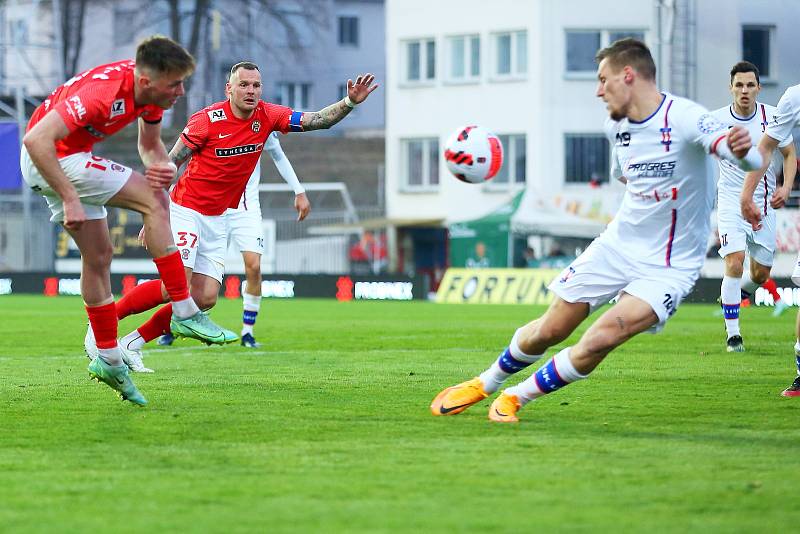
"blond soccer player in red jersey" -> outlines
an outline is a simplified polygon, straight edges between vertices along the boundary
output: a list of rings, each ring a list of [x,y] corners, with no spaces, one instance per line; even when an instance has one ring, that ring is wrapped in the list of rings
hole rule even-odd
[[[271,132],[300,132],[329,128],[343,119],[377,87],[372,74],[361,75],[347,83],[348,93],[346,97],[316,112],[303,112],[261,100],[262,82],[258,66],[250,62],[239,62],[232,67],[226,90],[228,98],[194,113],[170,152],[170,158],[178,167],[189,161],[171,193],[170,215],[176,243],[180,250],[192,295],[202,309],[209,309],[216,304],[224,272],[224,262],[227,245],[227,227],[224,214],[227,209],[237,207]],[[122,339],[123,350],[140,358],[143,344],[169,331],[170,304],[158,310],[146,323]],[[140,313],[164,302],[160,281],[152,281],[139,285],[119,302],[120,315]],[[170,182],[164,178],[164,186]]]
[[[117,342],[118,317],[110,285],[110,268],[112,249],[106,218],[106,205],[141,212],[147,231],[147,244],[174,307],[173,330],[190,330],[193,336],[212,342],[223,342],[225,334],[202,313],[190,296],[180,257],[169,227],[168,200],[163,186],[176,175],[176,167],[170,160],[160,136],[163,110],[169,109],[184,92],[184,81],[194,70],[194,58],[179,45],[166,37],[154,36],[143,41],[137,48],[136,59],[102,65],[81,73],[58,87],[32,115],[21,151],[22,174],[29,186],[45,197],[52,212],[51,221],[62,224],[78,246],[82,259],[81,290],[90,322],[90,331],[96,339],[97,355],[89,365],[90,376],[111,386],[126,400],[142,406],[147,402],[131,380]],[[144,174],[92,154],[93,145],[112,135],[137,119],[139,126],[138,148],[145,170]]]

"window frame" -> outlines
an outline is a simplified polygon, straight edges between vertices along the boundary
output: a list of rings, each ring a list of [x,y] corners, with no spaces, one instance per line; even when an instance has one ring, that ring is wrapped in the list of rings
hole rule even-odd
[[[404,137],[399,139],[400,143],[401,169],[401,179],[399,185],[399,191],[402,193],[434,193],[439,191],[441,184],[441,169],[439,153],[441,145],[440,139],[435,136],[425,136],[423,137]],[[422,142],[422,161],[421,166],[423,174],[421,178],[422,183],[418,185],[409,183],[410,174],[409,157],[409,149],[412,142]],[[431,178],[430,171],[432,168],[431,163],[435,165],[437,183],[431,183]],[[435,151],[430,145],[435,142]]]
[[[277,83],[280,105],[286,106],[296,110],[306,110],[311,109],[312,104],[311,99],[313,86],[311,82],[282,81]],[[304,88],[307,102],[302,102],[304,94]],[[300,100],[299,105],[293,105],[295,100]],[[290,88],[292,94],[289,96]]]
[[[358,15],[346,15],[342,14],[337,16],[337,43],[339,47],[354,48],[358,48],[360,45],[360,21]],[[353,30],[354,36],[354,42],[347,42],[343,41],[343,24],[346,19],[349,23],[354,23],[354,28],[350,27],[346,28],[349,30]]]
[[[611,34],[619,33],[634,34],[632,33],[641,34],[642,39],[646,44],[648,41],[648,33],[647,29],[639,27],[633,28],[624,28],[617,27],[613,28],[564,28],[563,35],[563,78],[569,80],[585,80],[589,79],[594,80],[597,74],[596,65],[590,70],[568,70],[567,53],[568,55],[568,34],[573,33],[600,33],[600,48],[607,47],[611,42]]]
[[[443,80],[449,84],[472,84],[481,82],[483,53],[480,33],[468,33],[466,34],[457,34],[445,36],[444,51],[445,59]],[[456,39],[464,39],[464,54],[463,61],[464,75],[461,77],[455,77],[452,72],[454,64],[453,52]],[[477,74],[472,74],[472,55],[475,45],[474,39],[477,39],[478,62],[477,66],[478,70]]]
[[[763,30],[767,32],[768,40],[768,56],[767,61],[769,72],[767,75],[760,71],[760,82],[762,85],[767,84],[776,84],[778,76],[776,71],[777,67],[776,54],[774,53],[776,42],[776,26],[768,24],[741,24],[740,31],[740,57],[752,62],[750,59],[745,58],[744,49],[744,30]],[[762,70],[759,65],[759,70]]]
[[[563,173],[563,182],[564,186],[575,187],[588,187],[590,183],[590,178],[584,181],[574,181],[568,179],[568,169],[567,160],[576,161],[577,158],[569,156],[574,156],[574,151],[568,150],[568,138],[588,138],[597,139],[605,142],[603,151],[597,151],[605,160],[605,165],[601,166],[602,171],[600,185],[606,185],[610,183],[611,144],[604,132],[577,131],[579,132],[563,132],[563,160],[564,164]]]
[[[405,39],[401,40],[401,59],[399,66],[401,70],[400,75],[401,85],[408,86],[429,86],[435,84],[437,77],[438,58],[436,56],[438,52],[435,37],[419,37],[421,38]],[[416,79],[409,78],[410,54],[410,46],[416,43],[419,47],[419,72],[420,78]],[[433,77],[427,78],[428,64],[430,59],[428,53],[429,43],[433,43],[433,59],[434,63],[433,68]]]
[[[517,81],[527,79],[530,71],[530,45],[527,29],[518,29],[514,30],[495,31],[490,33],[490,44],[489,49],[491,79],[494,81]],[[510,54],[509,61],[510,73],[502,73],[498,72],[499,67],[498,56],[498,44],[499,38],[507,35],[511,37],[510,41],[509,50]],[[524,72],[518,70],[518,64],[519,60],[518,51],[519,47],[518,40],[523,33],[525,36],[525,68]]]

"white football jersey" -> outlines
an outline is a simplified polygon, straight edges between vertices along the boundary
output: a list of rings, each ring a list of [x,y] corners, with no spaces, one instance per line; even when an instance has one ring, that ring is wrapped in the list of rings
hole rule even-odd
[[[750,134],[753,143],[757,144],[767,128],[769,122],[776,112],[776,107],[758,102],[753,113],[750,117],[739,117],[734,112],[732,106],[727,106],[716,110],[710,113],[727,127],[740,126],[746,128]],[[740,210],[739,198],[746,173],[738,165],[719,158],[718,205],[719,210],[725,209]],[[754,201],[759,208],[763,207],[765,215],[769,209],[769,200],[776,188],[776,177],[781,167],[782,159],[779,152],[774,154],[767,172],[754,192]],[[793,142],[791,132],[786,139],[778,144],[782,148]]]
[[[771,137],[780,142],[784,141],[791,136],[792,129],[800,125],[800,85],[789,87],[779,101],[775,113],[769,122],[766,133]]]
[[[665,93],[660,107],[649,117],[640,123],[625,119],[618,121],[607,120],[605,130],[613,149],[612,174],[622,174],[627,180],[626,191],[620,208],[606,230],[598,239],[609,240],[619,253],[645,264],[697,270],[703,265],[710,228],[710,213],[714,205],[715,177],[708,154],[714,154],[719,143],[725,143],[727,129],[703,107],[687,99]]]

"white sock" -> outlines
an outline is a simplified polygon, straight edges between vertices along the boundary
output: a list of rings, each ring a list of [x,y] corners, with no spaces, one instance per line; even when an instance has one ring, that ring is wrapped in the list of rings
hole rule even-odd
[[[479,375],[485,391],[489,394],[493,393],[499,389],[499,388],[508,377],[542,358],[543,354],[533,355],[529,355],[523,352],[519,346],[518,342],[518,338],[520,330],[518,329],[512,337],[510,344],[488,369]]]
[[[253,330],[257,315],[260,309],[262,295],[254,295],[244,292],[243,295],[243,325],[241,335],[249,334],[253,335]]]
[[[742,276],[741,281],[741,290],[742,290],[751,295],[752,295],[759,286],[759,285],[752,280],[748,271],[745,271]]]
[[[118,346],[114,346],[113,348],[106,348],[104,349],[98,348],[98,356],[104,361],[108,364],[112,366],[118,366],[123,364],[122,357]]]
[[[532,376],[519,384],[504,391],[504,394],[515,395],[522,406],[539,397],[557,390],[575,381],[586,378],[586,376],[579,373],[572,363],[569,355],[571,347],[566,347],[545,364],[538,369]]]
[[[138,330],[134,330],[134,331],[125,336],[121,339],[119,343],[125,348],[129,350],[139,350],[145,345],[145,341],[143,337],[139,334]]]
[[[192,316],[199,312],[200,310],[192,298],[190,297],[180,301],[173,301],[172,303],[173,315],[181,319],[184,319]]]
[[[726,330],[728,338],[735,335],[740,335],[739,322],[739,313],[741,301],[741,294],[740,289],[742,285],[741,279],[725,275],[723,278],[721,286],[721,299],[725,321]]]

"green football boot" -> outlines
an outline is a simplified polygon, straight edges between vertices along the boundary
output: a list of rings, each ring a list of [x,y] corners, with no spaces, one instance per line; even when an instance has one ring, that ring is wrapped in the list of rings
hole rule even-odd
[[[113,366],[107,363],[100,357],[96,357],[88,366],[89,374],[91,378],[99,382],[102,381],[117,392],[123,400],[127,400],[139,406],[145,406],[147,401],[131,380],[128,373],[128,367],[124,364],[117,366]]]
[[[215,324],[204,311],[200,311],[189,318],[180,319],[173,314],[170,325],[172,334],[176,337],[185,337],[197,339],[208,344],[224,344],[233,342],[238,340],[238,335]]]

